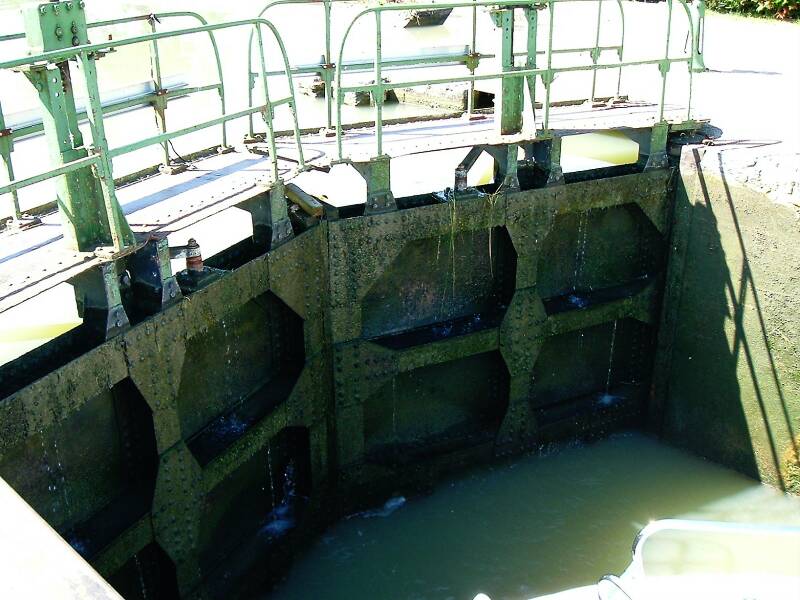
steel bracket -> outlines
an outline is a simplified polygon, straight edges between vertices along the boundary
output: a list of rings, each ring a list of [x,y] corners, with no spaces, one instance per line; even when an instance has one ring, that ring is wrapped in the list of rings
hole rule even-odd
[[[72,281],[79,310],[84,321],[84,325],[91,336],[100,341],[106,340],[116,336],[130,328],[130,323],[122,302],[119,275],[116,262],[108,262],[81,274]]]
[[[645,171],[656,169],[664,168],[668,166],[668,157],[667,150],[669,131],[669,125],[665,122],[655,123],[651,128],[631,130],[625,132],[628,136],[639,144],[639,164]]]
[[[454,188],[454,194],[460,194],[468,190],[467,181],[468,173],[485,149],[485,146],[474,146],[468,153],[455,169]]]
[[[502,190],[511,192],[520,190],[518,175],[518,145],[514,144],[491,146],[485,146],[483,149],[494,158],[495,165],[496,181]]]
[[[351,162],[353,166],[365,180],[367,185],[367,195],[365,209],[365,215],[377,214],[397,210],[396,202],[391,190],[390,175],[390,156],[382,155],[365,162]]]
[[[176,279],[172,272],[170,260],[170,251],[167,236],[153,234],[141,249],[131,256],[128,262],[128,269],[130,273],[135,306],[138,311],[147,316],[157,313],[178,301],[181,297],[181,292]]]
[[[564,184],[564,175],[560,160],[561,158],[561,137],[557,136],[552,137],[524,145],[525,155],[527,161],[532,161],[536,169],[537,169],[545,174],[545,187]]]
[[[263,250],[267,251],[280,245],[293,238],[294,236],[289,216],[284,184],[282,180],[278,179],[267,192],[242,203],[238,206],[251,214],[253,228],[253,239],[256,246]]]
[[[161,88],[154,90],[154,97],[151,104],[155,110],[159,111],[163,111],[167,109],[168,101],[168,90]]]

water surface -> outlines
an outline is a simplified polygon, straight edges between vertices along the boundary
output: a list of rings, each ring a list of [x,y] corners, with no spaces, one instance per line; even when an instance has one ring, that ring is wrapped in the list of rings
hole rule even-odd
[[[543,451],[545,455],[525,457],[517,462],[475,472],[441,484],[431,496],[392,502],[385,510],[376,510],[346,519],[329,530],[294,566],[286,578],[269,597],[278,600],[318,598],[354,600],[470,600],[480,591],[494,599],[518,600],[595,582],[605,573],[621,573],[629,563],[631,543],[636,533],[650,520],[669,517],[800,524],[800,499],[783,496],[773,489],[636,433],[619,435],[591,445],[576,445]]]

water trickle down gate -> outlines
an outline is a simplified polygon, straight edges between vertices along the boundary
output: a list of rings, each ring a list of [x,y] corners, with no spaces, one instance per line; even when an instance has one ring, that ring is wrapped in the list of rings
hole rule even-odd
[[[564,48],[555,43],[553,21],[564,0],[454,2],[417,8],[451,8],[472,15],[472,38],[463,51],[383,57],[382,25],[409,5],[379,5],[360,11],[340,39],[334,56],[329,25],[320,64],[299,66],[286,54],[278,29],[262,15],[255,19],[211,25],[194,13],[168,13],[86,24],[83,2],[69,0],[26,8],[26,33],[2,37],[1,42],[26,39],[32,55],[0,62],[0,69],[21,69],[36,89],[43,108],[41,119],[9,128],[0,119],[0,147],[10,182],[0,187],[12,208],[0,270],[0,310],[5,312],[65,281],[76,287],[83,325],[0,367],[0,475],[127,598],[246,595],[287,562],[292,551],[334,518],[402,488],[430,484],[445,470],[574,436],[599,436],[621,426],[646,425],[671,217],[671,144],[699,130],[690,108],[691,71],[702,67],[699,12],[683,2],[692,47],[677,55],[670,45],[673,1],[665,6],[666,44],[645,60],[624,60],[624,9],[618,2],[623,36],[614,44],[601,44],[602,0],[597,11],[597,36],[590,47]],[[639,142],[640,158],[635,164],[565,174],[561,167],[561,141],[566,135],[614,129]],[[200,33],[208,36],[220,79],[212,85],[169,87],[160,75],[158,41]],[[401,156],[464,148],[451,188],[403,197],[393,195],[390,162]],[[137,96],[105,103],[98,88],[95,61],[136,43],[152,50],[153,84]],[[389,91],[464,84],[466,116],[393,123],[382,116]],[[234,206],[250,214],[254,233],[204,264],[197,243],[171,249],[168,237]],[[233,29],[251,32],[247,107],[231,112],[215,35]],[[353,166],[366,182],[366,196],[337,207],[303,190],[303,173],[327,177],[341,164]],[[156,110],[158,135],[112,148],[103,124],[111,113],[149,104]],[[221,116],[169,132],[164,111],[174,99],[211,91],[221,98]],[[294,79],[316,75],[323,83],[327,122],[321,132],[300,129]],[[15,179],[11,152],[25,137],[44,131],[55,167]],[[170,140],[214,127],[224,136],[193,172],[170,157]],[[114,179],[115,159],[153,145],[163,147],[162,177]],[[634,67],[658,71],[660,85],[652,103],[634,102],[619,93],[620,76]],[[355,23],[374,20],[375,55],[361,62],[343,59]],[[552,100],[556,76],[582,72],[591,78],[591,94],[576,103]],[[25,189],[48,179],[56,180],[62,242],[52,205],[20,207]],[[342,118],[347,94],[367,93],[375,118],[366,126]],[[146,22],[153,32],[91,44],[87,33],[131,22]],[[493,183],[468,186],[467,173],[483,152],[495,162]],[[685,71],[686,105],[667,103],[667,79],[679,66]],[[499,51],[482,54],[476,22],[491,15]],[[476,83],[496,81],[496,112],[475,107]],[[74,58],[87,84],[85,109],[74,103]],[[249,118],[245,148],[233,151],[229,129]],[[268,71],[264,48],[267,38],[277,42],[280,70]],[[608,98],[598,99],[598,75],[620,73]],[[170,19],[196,19],[198,26],[158,32],[157,24]],[[289,132],[275,126],[278,110],[288,111]],[[171,257],[186,257],[187,269],[173,274]],[[85,142],[78,124],[88,119],[92,143]],[[333,4],[316,3],[328,25]],[[275,99],[274,79],[283,81],[286,96]],[[253,115],[263,115],[266,131],[256,132]],[[557,67],[564,54],[576,62]]]

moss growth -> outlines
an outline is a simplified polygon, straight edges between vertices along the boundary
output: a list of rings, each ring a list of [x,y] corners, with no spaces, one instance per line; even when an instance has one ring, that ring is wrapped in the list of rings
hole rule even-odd
[[[786,491],[796,495],[800,495],[800,457],[798,453],[800,449],[800,435],[798,435],[793,444],[791,444],[784,454],[783,467],[783,478],[785,483]]]

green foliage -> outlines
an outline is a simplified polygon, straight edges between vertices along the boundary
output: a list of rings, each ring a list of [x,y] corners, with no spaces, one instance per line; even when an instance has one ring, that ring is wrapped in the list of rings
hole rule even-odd
[[[800,0],[707,0],[707,7],[712,10],[720,12],[727,12],[751,15],[757,15],[769,17],[773,17],[784,20],[792,20],[800,18]]]

